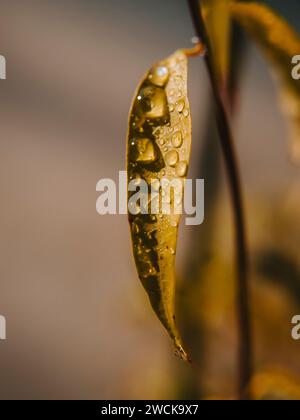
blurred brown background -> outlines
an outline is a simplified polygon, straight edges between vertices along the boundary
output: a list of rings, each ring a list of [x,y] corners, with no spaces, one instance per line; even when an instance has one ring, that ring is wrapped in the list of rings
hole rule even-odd
[[[178,257],[179,291],[188,280],[187,256],[196,249],[193,241],[196,234],[200,241],[206,224],[212,224],[212,253],[195,289],[193,301],[203,336],[196,330],[194,338],[201,341],[201,357],[194,367],[186,367],[173,356],[169,340],[150,309],[146,296],[139,283],[132,260],[126,216],[98,216],[95,210],[97,181],[101,178],[118,179],[118,170],[124,170],[127,115],[133,91],[140,78],[153,62],[166,56],[179,47],[189,47],[193,31],[186,3],[180,0],[17,0],[1,0],[0,51],[7,59],[7,81],[0,81],[0,227],[0,313],[7,318],[7,341],[0,343],[0,399],[31,399],[180,398],[186,396],[233,395],[236,355],[232,265],[232,228],[226,187],[219,192],[214,215],[208,210],[203,227],[181,227]],[[247,200],[248,227],[251,250],[256,356],[256,369],[278,368],[300,377],[300,343],[290,339],[291,317],[300,312],[300,262],[299,253],[300,237],[299,214],[300,170],[289,162],[287,126],[279,110],[276,89],[265,62],[255,47],[249,46],[241,82],[240,111],[236,121],[235,133]],[[191,61],[189,86],[194,130],[191,175],[198,176],[207,118],[210,109],[207,78],[202,61],[198,58]],[[300,5],[297,0],[287,2],[269,0],[299,29]],[[184,292],[179,292],[178,303],[184,307]],[[189,345],[196,354],[197,341]],[[224,171],[221,166],[220,180],[223,186]],[[207,245],[204,233],[202,247]]]

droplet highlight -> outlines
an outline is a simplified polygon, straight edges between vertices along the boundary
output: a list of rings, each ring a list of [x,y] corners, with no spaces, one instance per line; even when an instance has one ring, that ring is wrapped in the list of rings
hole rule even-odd
[[[148,78],[154,85],[161,87],[165,86],[168,81],[169,77],[169,71],[167,67],[165,66],[155,66],[150,72]]]

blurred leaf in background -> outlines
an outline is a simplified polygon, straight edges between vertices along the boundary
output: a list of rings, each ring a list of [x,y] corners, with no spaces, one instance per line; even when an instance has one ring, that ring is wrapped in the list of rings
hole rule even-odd
[[[229,50],[230,46],[231,20],[230,11],[229,7],[231,0],[203,0],[201,3],[203,16],[205,21],[211,44],[215,69],[219,82],[220,86],[224,86],[226,83],[229,67]]]
[[[300,53],[300,37],[287,21],[273,11],[272,9],[265,5],[253,2],[247,3],[231,2],[231,11],[233,16],[246,30],[257,43],[262,50],[265,56],[273,66],[276,76],[280,78],[282,88],[281,93],[281,98],[282,108],[290,123],[291,131],[292,156],[299,162],[300,160],[300,85],[299,80],[292,79],[292,57]]]

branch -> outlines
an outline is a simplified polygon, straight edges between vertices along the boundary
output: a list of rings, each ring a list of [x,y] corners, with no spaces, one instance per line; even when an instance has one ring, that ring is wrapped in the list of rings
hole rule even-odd
[[[252,352],[251,333],[249,309],[248,262],[248,254],[246,241],[245,222],[241,185],[239,172],[233,138],[225,106],[226,96],[222,97],[214,67],[211,47],[199,4],[197,0],[187,0],[196,33],[206,48],[205,61],[214,98],[216,121],[227,173],[234,216],[235,230],[235,247],[237,270],[237,304],[239,340],[239,399],[250,399],[247,390],[252,374]]]

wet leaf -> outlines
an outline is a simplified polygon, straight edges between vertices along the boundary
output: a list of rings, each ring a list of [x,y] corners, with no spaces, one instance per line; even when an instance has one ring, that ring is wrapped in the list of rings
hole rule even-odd
[[[300,54],[300,37],[283,18],[278,15],[270,8],[264,5],[256,3],[245,3],[233,2],[231,6],[232,15],[246,30],[261,48],[265,56],[273,66],[276,75],[280,78],[281,86],[281,98],[282,110],[287,116],[290,123],[291,130],[292,152],[294,158],[300,161],[300,85],[299,80],[292,79],[292,57]]]
[[[214,62],[216,71],[220,84],[224,84],[227,78],[229,64],[231,23],[230,8],[229,8],[231,0],[202,0],[201,2],[203,15],[209,36],[211,44]]]
[[[141,82],[136,91],[130,112],[127,145],[127,161],[128,183],[132,183],[137,186],[137,192],[131,191],[128,195],[129,219],[133,248],[134,257],[139,277],[149,297],[153,309],[173,340],[176,351],[182,359],[189,360],[183,348],[182,342],[175,323],[174,303],[175,295],[175,259],[180,208],[182,204],[182,189],[187,171],[190,153],[191,139],[191,125],[190,110],[187,95],[187,59],[185,50],[178,50],[168,58],[154,65]],[[152,185],[152,197],[147,193]],[[146,182],[146,192],[141,190],[145,187],[143,180]],[[139,194],[139,200],[135,202],[136,194]],[[169,188],[171,184],[180,188]]]

